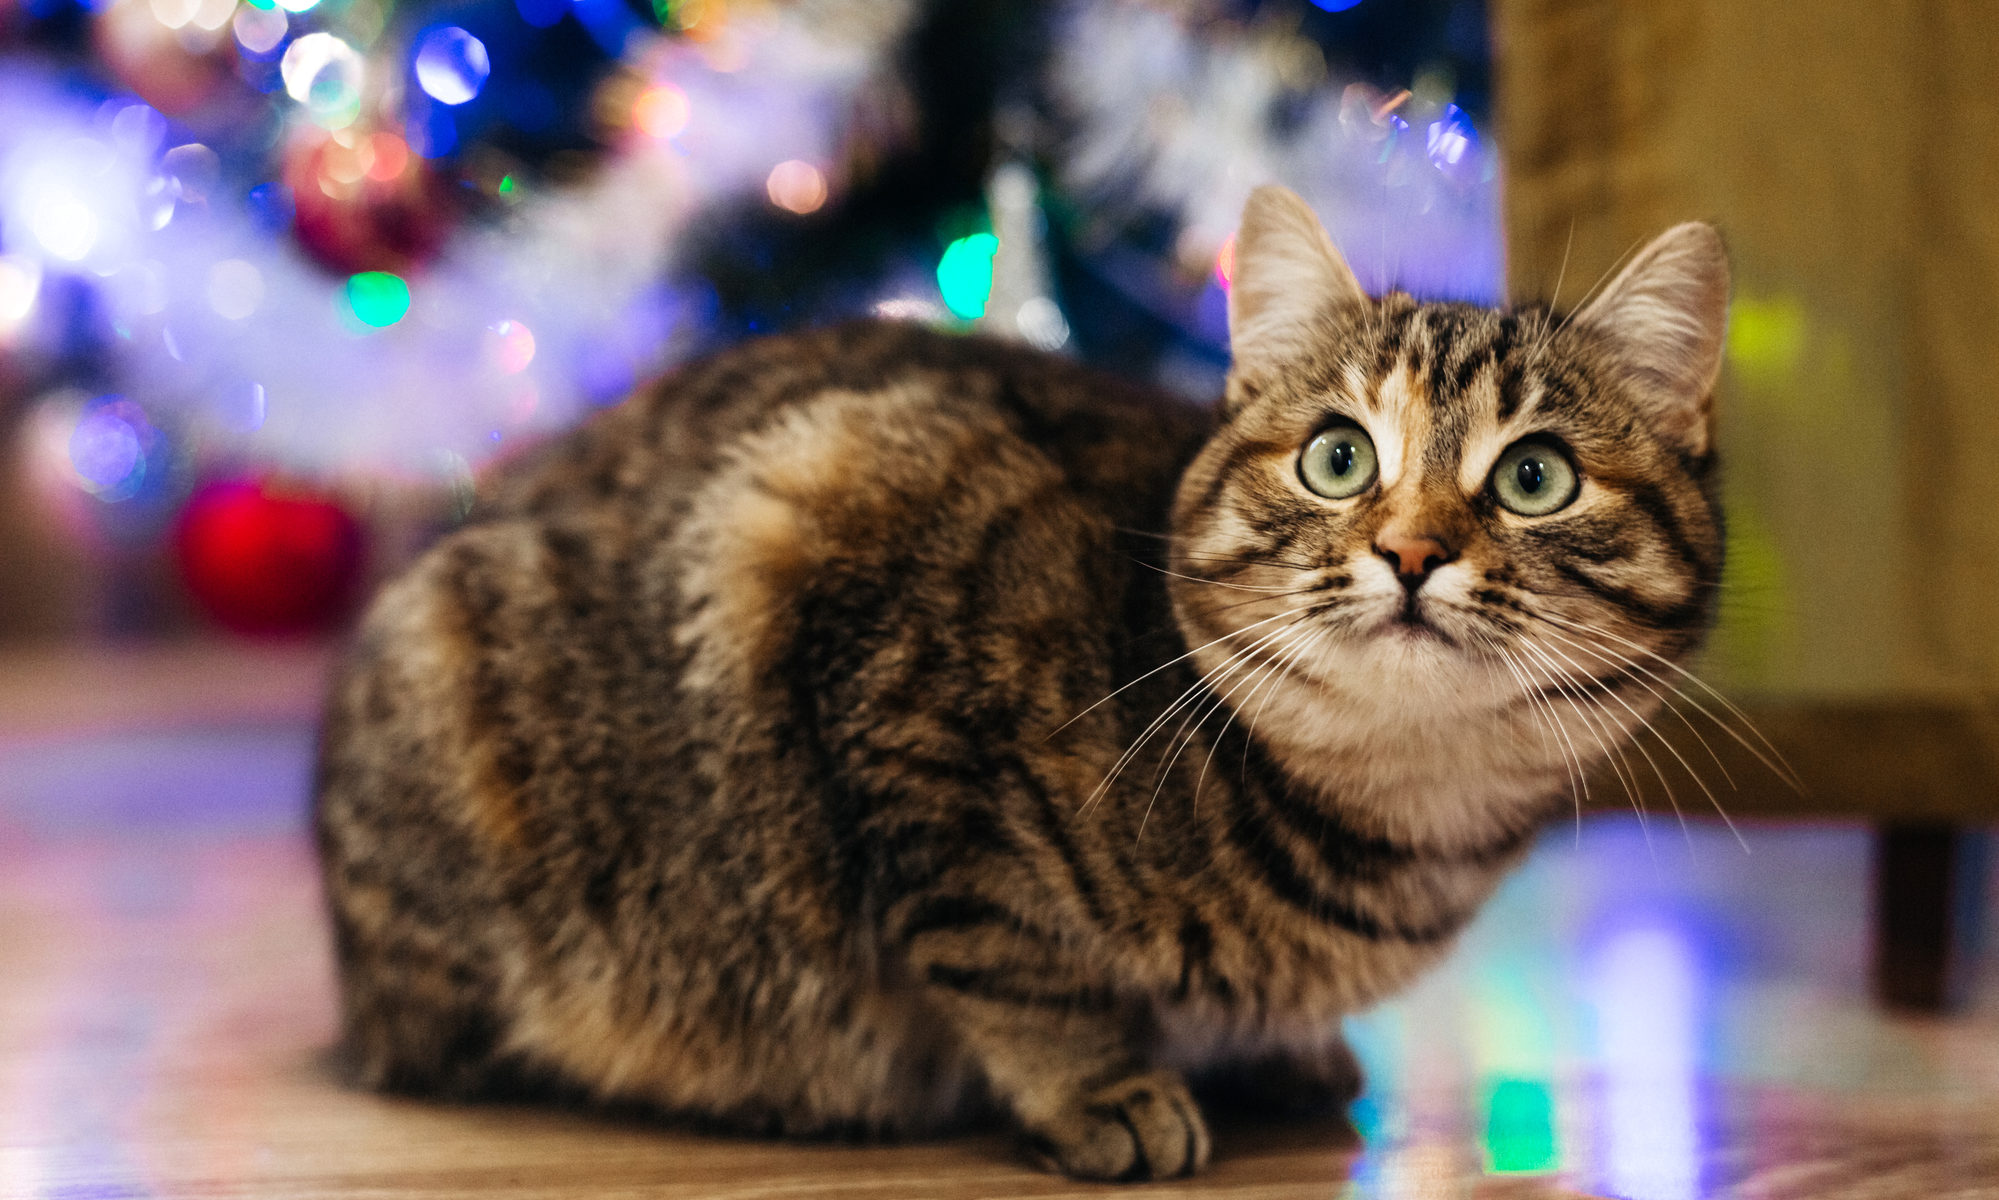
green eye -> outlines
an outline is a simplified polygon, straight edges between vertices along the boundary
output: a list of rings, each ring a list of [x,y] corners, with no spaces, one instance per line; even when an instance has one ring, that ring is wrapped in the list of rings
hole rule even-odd
[[[1306,445],[1299,459],[1298,472],[1303,483],[1316,494],[1333,499],[1344,499],[1358,494],[1372,484],[1377,474],[1377,459],[1373,443],[1359,425],[1343,421],[1315,435]]]
[[[1550,514],[1568,505],[1578,495],[1580,480],[1574,465],[1565,453],[1547,441],[1527,439],[1510,446],[1500,456],[1491,476],[1491,486],[1502,506],[1520,515],[1534,517]]]

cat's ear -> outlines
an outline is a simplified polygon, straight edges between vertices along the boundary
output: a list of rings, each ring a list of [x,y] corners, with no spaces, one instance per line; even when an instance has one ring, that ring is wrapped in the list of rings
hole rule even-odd
[[[1246,203],[1236,241],[1228,307],[1232,356],[1238,368],[1261,373],[1295,358],[1312,343],[1319,318],[1329,309],[1366,303],[1368,298],[1312,210],[1294,191],[1268,184],[1253,191]]]
[[[1591,326],[1611,341],[1619,364],[1662,430],[1695,457],[1707,454],[1712,444],[1713,393],[1722,366],[1729,287],[1729,269],[1723,244],[1715,228],[1703,223],[1686,223],[1671,228],[1651,242],[1597,297],[1575,315],[1576,323]]]

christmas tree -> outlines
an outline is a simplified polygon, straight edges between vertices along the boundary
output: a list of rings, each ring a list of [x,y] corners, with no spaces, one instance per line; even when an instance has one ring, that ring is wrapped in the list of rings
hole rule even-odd
[[[1229,234],[1248,189],[1278,179],[1311,199],[1370,287],[1491,300],[1501,289],[1494,159],[1482,133],[1486,56],[1482,6],[1468,1],[1275,3],[1121,0],[1001,4],[983,0],[441,0],[0,0],[0,401],[42,503],[105,562],[166,555],[208,612],[245,631],[304,629],[337,617],[389,495],[418,496],[441,521],[465,516],[476,472],[496,456],[570,426],[686,356],[744,336],[871,313],[1012,337],[1212,396],[1225,368]]]

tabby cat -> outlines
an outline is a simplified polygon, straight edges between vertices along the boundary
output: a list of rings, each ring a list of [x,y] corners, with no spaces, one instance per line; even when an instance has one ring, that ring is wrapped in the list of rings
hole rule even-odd
[[[1657,707],[1656,674],[1687,656],[1709,625],[1723,548],[1710,482],[1711,406],[1725,319],[1728,267],[1711,228],[1684,224],[1661,236],[1571,317],[1366,295],[1302,200],[1264,187],[1246,205],[1229,307],[1235,364],[1218,407],[1196,408],[1017,346],[876,322],[759,341],[692,365],[495,480],[478,521],[446,538],[375,600],[336,688],[323,734],[315,814],[336,938],[348,1053],[365,1083],[463,1097],[526,1079],[729,1127],[794,1134],[917,1134],[1004,1112],[1038,1161],[1080,1177],[1128,1181],[1193,1173],[1210,1157],[1210,1137],[1189,1082],[1283,1105],[1344,1102],[1359,1084],[1338,1023],[1434,963],[1577,782]]]

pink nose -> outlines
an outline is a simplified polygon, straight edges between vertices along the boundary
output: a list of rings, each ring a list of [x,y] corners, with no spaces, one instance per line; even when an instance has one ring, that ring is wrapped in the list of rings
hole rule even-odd
[[[1436,568],[1451,560],[1452,554],[1441,541],[1430,535],[1414,535],[1391,529],[1382,529],[1375,541],[1375,550],[1395,568],[1399,576],[1422,578]]]

